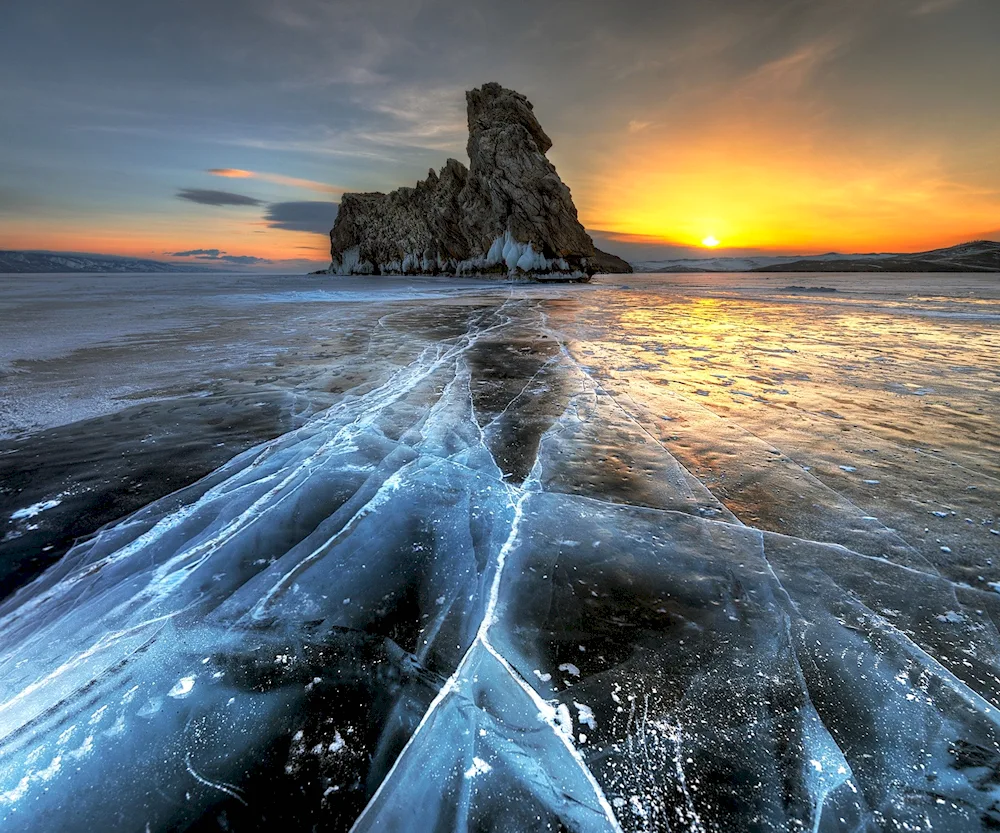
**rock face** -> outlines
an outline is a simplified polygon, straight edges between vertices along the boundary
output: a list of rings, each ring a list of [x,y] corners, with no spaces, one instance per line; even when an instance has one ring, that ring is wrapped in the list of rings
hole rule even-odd
[[[596,249],[596,257],[590,262],[594,273],[610,274],[621,273],[631,273],[634,271],[632,266],[625,260],[613,254]]]
[[[429,274],[526,276],[586,280],[597,271],[631,272],[625,261],[597,250],[580,222],[570,192],[544,154],[553,145],[536,118],[527,97],[492,82],[467,92],[470,168],[451,158],[438,174],[431,170],[426,180],[390,193],[344,193],[331,235],[332,274]]]

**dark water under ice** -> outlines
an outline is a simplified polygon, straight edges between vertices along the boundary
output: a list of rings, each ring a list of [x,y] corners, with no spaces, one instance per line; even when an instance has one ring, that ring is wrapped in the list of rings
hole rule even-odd
[[[0,277],[0,816],[4,830],[709,831],[968,831],[1000,828],[1000,290],[994,275],[751,275],[605,276],[586,286],[509,285],[468,281],[192,276]]]

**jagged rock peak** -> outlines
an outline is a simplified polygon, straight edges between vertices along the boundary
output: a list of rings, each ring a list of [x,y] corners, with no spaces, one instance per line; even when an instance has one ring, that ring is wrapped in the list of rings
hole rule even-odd
[[[501,87],[497,82],[490,82],[477,89],[467,91],[466,96],[470,137],[468,147],[471,160],[475,136],[483,131],[508,128],[518,123],[525,128],[534,142],[538,151],[545,154],[552,146],[552,141],[544,131],[533,112],[533,106],[523,94]]]
[[[388,193],[344,194],[331,236],[331,272],[339,274],[429,274],[526,276],[586,280],[596,271],[632,271],[625,262],[597,250],[580,222],[569,190],[544,154],[553,144],[538,121],[526,96],[489,82],[467,93],[470,168],[450,158],[438,174],[431,170],[423,182]]]

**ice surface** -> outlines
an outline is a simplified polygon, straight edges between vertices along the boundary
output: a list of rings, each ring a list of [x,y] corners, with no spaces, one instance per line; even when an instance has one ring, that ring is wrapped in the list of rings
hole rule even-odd
[[[366,316],[363,349],[328,360],[366,363],[367,372],[301,427],[241,454],[206,478],[79,543],[56,565],[0,604],[0,819],[8,830],[316,829],[370,831],[724,831],[989,830],[1000,824],[1000,617],[997,442],[996,302],[985,292],[970,299],[858,292],[790,301],[761,284],[701,287],[633,277],[586,288],[493,288],[384,305]],[[336,327],[349,321],[341,302],[315,303]]]

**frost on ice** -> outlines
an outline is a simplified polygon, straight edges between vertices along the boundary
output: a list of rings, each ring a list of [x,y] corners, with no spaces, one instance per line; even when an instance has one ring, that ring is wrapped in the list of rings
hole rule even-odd
[[[627,338],[593,337],[595,309],[503,296],[462,307],[460,328],[438,319],[406,340],[383,322],[371,339],[393,367],[293,432],[243,454],[202,481],[75,546],[59,564],[0,605],[0,815],[5,829],[172,830],[222,822],[230,829],[691,831],[979,830],[1000,824],[1000,640],[992,623],[998,595],[972,574],[950,572],[936,541],[918,551],[916,527],[901,517],[890,525],[835,491],[837,456],[796,463],[758,435],[707,412],[703,398],[724,395],[707,372],[690,380],[689,398],[665,384],[616,384],[616,367],[655,368],[663,353],[637,322]],[[729,482],[751,478],[783,504],[772,519],[759,504],[726,503],[720,472],[694,473],[690,458],[703,440],[731,464]],[[532,254],[497,241],[487,256],[518,264]],[[677,341],[672,351],[707,361],[714,354]]]

